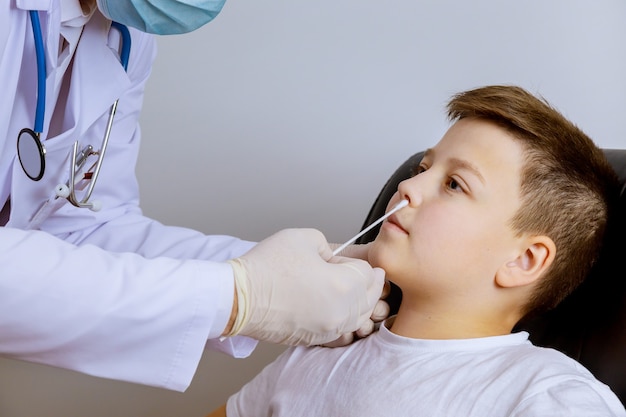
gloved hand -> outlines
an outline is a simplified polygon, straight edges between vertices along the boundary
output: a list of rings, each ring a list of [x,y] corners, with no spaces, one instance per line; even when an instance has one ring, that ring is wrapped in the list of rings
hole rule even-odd
[[[368,336],[376,329],[376,325],[384,320],[389,316],[390,308],[389,304],[384,299],[389,295],[390,289],[390,284],[386,281],[383,292],[375,307],[369,320],[362,325],[357,331],[341,335],[338,339],[321,345],[328,347],[336,347],[345,346],[352,343],[356,337],[361,338]],[[365,244],[353,244],[348,246],[337,255],[342,256],[360,259],[364,260],[368,260],[368,252],[372,242]],[[342,244],[331,243],[330,246],[333,251]]]
[[[332,251],[321,233],[313,229],[289,229],[281,231],[259,243],[243,256],[230,261],[234,272],[238,309],[234,324],[226,336],[242,335],[269,342],[292,345],[310,345],[326,343],[334,340],[343,334],[354,332],[369,321],[372,312],[381,295],[384,281],[384,270],[371,267],[367,262],[343,257],[333,257]]]

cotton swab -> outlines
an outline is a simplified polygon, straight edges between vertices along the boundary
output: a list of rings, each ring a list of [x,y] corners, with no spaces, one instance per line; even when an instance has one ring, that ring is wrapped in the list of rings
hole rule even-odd
[[[408,200],[402,200],[391,209],[391,210],[374,222],[339,247],[332,252],[335,257],[338,254],[357,239],[390,216],[397,211],[408,205]]]

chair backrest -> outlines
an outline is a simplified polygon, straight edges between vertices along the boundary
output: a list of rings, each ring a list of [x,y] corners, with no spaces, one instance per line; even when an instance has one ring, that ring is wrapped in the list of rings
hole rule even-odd
[[[624,404],[626,404],[626,264],[623,259],[626,255],[626,149],[605,149],[605,154],[619,176],[622,186],[619,214],[608,232],[607,242],[597,263],[583,284],[556,308],[551,311],[524,323],[519,323],[516,330],[527,330],[534,344],[557,349],[577,360],[593,373],[598,379],[609,385]],[[410,157],[392,174],[374,202],[363,225],[363,229],[384,214],[387,204],[400,182],[411,176],[412,169],[418,165],[424,155],[420,152]],[[388,299],[393,313],[397,311],[401,298],[401,291],[392,285],[392,292]],[[359,239],[356,243],[366,243],[375,239],[380,227],[375,227]]]

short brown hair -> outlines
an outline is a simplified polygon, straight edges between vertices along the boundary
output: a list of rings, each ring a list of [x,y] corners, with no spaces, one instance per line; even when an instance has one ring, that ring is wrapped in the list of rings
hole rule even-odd
[[[608,218],[608,213],[619,193],[617,177],[604,154],[585,133],[563,116],[544,99],[536,97],[520,87],[512,86],[487,86],[454,95],[448,105],[448,117],[452,121],[468,118],[476,118],[492,122],[503,128],[521,143],[524,150],[524,166],[521,173],[521,207],[511,220],[511,227],[520,234],[546,235],[552,239],[556,246],[556,255],[553,263],[539,283],[524,310],[527,315],[553,308],[585,279],[600,252]]]

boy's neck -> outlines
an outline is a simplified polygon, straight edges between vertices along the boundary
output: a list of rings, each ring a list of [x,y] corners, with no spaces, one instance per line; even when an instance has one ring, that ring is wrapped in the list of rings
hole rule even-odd
[[[400,308],[391,326],[390,331],[401,336],[418,339],[433,339],[437,340],[452,339],[466,339],[504,335],[510,333],[518,319],[514,314],[507,321],[506,313],[498,314],[482,314],[459,309],[456,314],[445,311],[445,313],[429,308],[413,308],[403,303]]]

